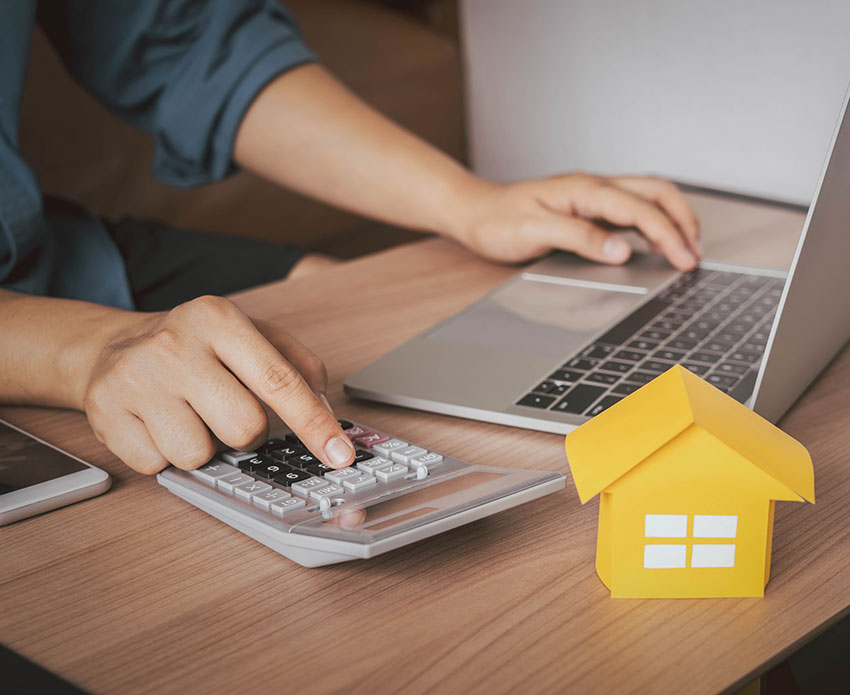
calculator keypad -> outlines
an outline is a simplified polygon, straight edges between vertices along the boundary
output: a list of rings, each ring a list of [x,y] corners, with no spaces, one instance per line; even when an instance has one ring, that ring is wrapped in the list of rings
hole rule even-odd
[[[254,451],[225,450],[212,462],[194,471],[192,475],[234,498],[282,518],[295,511],[313,512],[350,501],[363,501],[383,493],[384,485],[387,492],[412,486],[444,462],[443,455],[348,421],[339,421],[354,445],[356,456],[351,466],[341,469],[332,469],[310,453],[293,433],[271,439]],[[453,470],[463,463],[455,462]]]

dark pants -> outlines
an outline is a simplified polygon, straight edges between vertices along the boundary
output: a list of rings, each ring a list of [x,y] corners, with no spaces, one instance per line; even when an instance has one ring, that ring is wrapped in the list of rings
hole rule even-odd
[[[143,311],[163,311],[202,295],[224,295],[284,278],[306,252],[294,246],[192,230],[176,229],[162,222],[131,219],[125,219],[114,223],[106,222],[106,226],[124,259],[131,290],[137,309]]]

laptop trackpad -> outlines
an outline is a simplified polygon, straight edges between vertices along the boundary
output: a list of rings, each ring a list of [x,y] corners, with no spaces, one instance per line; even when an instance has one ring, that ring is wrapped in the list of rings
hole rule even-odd
[[[555,284],[520,277],[435,329],[426,336],[426,340],[437,340],[540,355],[565,356],[576,350],[618,318],[625,315],[647,298],[644,293]]]

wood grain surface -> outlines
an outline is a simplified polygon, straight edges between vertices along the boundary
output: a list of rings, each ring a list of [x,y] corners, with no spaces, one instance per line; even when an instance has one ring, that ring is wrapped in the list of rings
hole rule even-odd
[[[849,610],[850,593],[850,356],[845,352],[826,371],[780,424],[809,448],[815,461],[817,504],[778,503],[771,578],[764,599],[680,600],[612,600],[594,572],[597,502],[581,506],[570,479],[565,491],[376,558],[317,569],[303,569],[168,493],[151,478],[132,473],[96,442],[81,414],[44,409],[2,408],[0,415],[110,471],[114,488],[103,496],[0,529],[0,641],[94,693],[550,693],[711,693],[734,687],[773,664]],[[238,295],[237,301],[250,314],[282,323],[326,360],[331,379],[330,398],[340,414],[469,461],[562,471],[569,477],[562,437],[349,400],[341,393],[343,377],[479,297],[516,270],[482,262],[451,243],[428,240],[351,262],[318,276],[270,285]],[[782,266],[789,261],[802,220],[800,213],[693,195],[704,226],[707,256]]]

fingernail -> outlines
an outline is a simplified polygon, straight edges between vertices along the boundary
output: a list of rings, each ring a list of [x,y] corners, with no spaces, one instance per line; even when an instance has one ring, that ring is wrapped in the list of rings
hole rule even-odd
[[[624,261],[628,257],[630,248],[628,243],[621,239],[614,237],[609,237],[603,244],[602,250],[605,257],[613,261]]]
[[[354,452],[353,446],[348,438],[340,436],[330,439],[326,446],[326,455],[330,466],[339,468],[345,466],[352,459]]]
[[[333,410],[331,405],[329,401],[324,393],[317,393],[318,396],[327,409],[327,410],[333,414]]]

